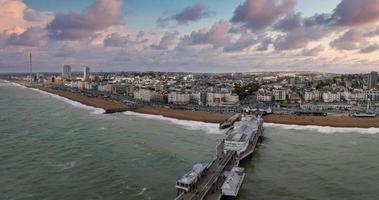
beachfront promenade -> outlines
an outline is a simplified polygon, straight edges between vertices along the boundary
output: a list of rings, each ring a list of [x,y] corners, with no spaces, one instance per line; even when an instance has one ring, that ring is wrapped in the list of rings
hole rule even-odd
[[[224,147],[224,140],[219,144],[217,146],[216,157],[208,166],[203,172],[195,184],[191,188],[189,191],[183,192],[183,190],[178,190],[178,195],[174,200],[216,200],[220,199],[224,195],[222,188],[225,183],[228,176],[231,172],[233,168],[238,167],[241,161],[245,159],[255,151],[257,143],[262,141],[263,137],[263,129],[261,126],[257,131],[257,132],[251,140],[247,148],[243,153],[239,154],[235,151],[230,150],[225,152]],[[238,181],[234,183],[235,189],[237,194],[240,186],[241,186],[244,175]]]

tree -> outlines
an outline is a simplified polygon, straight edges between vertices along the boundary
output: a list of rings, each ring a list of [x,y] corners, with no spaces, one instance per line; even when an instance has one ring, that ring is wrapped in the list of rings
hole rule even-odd
[[[255,81],[245,85],[241,85],[240,83],[236,83],[234,86],[233,94],[234,93],[235,93],[239,96],[240,100],[246,99],[245,98],[249,95],[250,95],[259,90],[260,86],[261,85],[257,82]]]

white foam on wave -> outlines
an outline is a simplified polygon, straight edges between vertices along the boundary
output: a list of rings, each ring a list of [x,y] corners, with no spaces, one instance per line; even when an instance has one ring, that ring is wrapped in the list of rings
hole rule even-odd
[[[75,107],[81,108],[94,111],[91,113],[94,114],[102,114],[106,111],[104,109],[100,108],[98,108],[86,105],[76,101],[71,100],[65,97],[64,97],[54,94],[41,90],[34,88],[29,88],[29,89],[45,94],[55,98],[63,101],[70,104],[71,105]]]
[[[141,117],[147,119],[151,119],[155,120],[166,121],[173,124],[179,125],[187,129],[192,130],[203,130],[211,134],[223,134],[223,131],[219,129],[219,125],[215,123],[208,123],[196,121],[186,120],[182,120],[173,118],[165,117],[161,115],[143,114],[130,111],[127,111],[123,113],[127,115]]]
[[[136,196],[140,196],[144,194],[146,192],[147,188],[143,187],[145,188],[142,188],[140,192],[135,195]]]
[[[265,128],[266,127],[275,127],[284,129],[289,130],[306,130],[313,131],[325,134],[342,133],[350,133],[369,134],[379,134],[379,128],[351,128],[335,127],[325,126],[305,125],[290,125],[282,124],[268,123],[264,123]]]
[[[28,88],[23,85],[13,82],[6,80],[0,79],[1,80],[0,85],[1,86],[7,86],[5,87],[13,86],[17,86],[23,88]]]
[[[94,111],[91,113],[94,114],[101,114],[105,113],[105,110],[101,108],[98,108],[86,105],[76,101],[71,100],[65,97],[64,97],[51,93],[41,90],[34,88],[29,88],[17,83],[6,81],[7,82],[15,86],[16,86],[32,90],[43,94],[48,95],[52,97],[63,101],[75,107],[81,108]]]

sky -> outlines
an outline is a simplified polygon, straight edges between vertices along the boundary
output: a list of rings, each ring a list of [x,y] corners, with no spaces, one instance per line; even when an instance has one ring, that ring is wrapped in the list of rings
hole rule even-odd
[[[178,1],[164,0],[85,0],[78,1],[66,0],[0,0],[0,73],[15,72],[26,72],[28,68],[28,54],[33,53],[33,71],[44,72],[60,72],[64,64],[70,64],[74,71],[81,71],[84,66],[89,66],[92,71],[100,72],[113,71],[175,71],[198,72],[243,72],[266,71],[310,71],[348,73],[364,73],[375,70],[379,72],[379,0],[330,0],[326,1],[314,0],[182,0]]]

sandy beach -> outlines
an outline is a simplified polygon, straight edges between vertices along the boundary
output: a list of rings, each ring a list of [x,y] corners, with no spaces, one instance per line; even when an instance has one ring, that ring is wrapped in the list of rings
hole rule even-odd
[[[282,124],[301,125],[315,125],[320,126],[343,127],[347,127],[351,128],[355,127],[360,128],[370,128],[372,127],[379,128],[379,117],[373,118],[357,118],[341,116],[325,116],[327,117],[319,116],[309,116],[287,115],[283,115],[271,114],[264,117],[265,122]]]
[[[71,100],[79,102],[86,105],[104,109],[107,113],[111,113],[127,111],[128,110],[127,108],[122,102],[110,100],[106,100],[102,98],[98,97],[89,97],[76,93],[59,90],[52,89],[44,87],[38,87],[38,89],[51,93],[67,98]]]
[[[167,117],[185,120],[199,121],[203,122],[212,123],[220,123],[231,117],[235,113],[219,113],[203,112],[195,111],[183,110],[175,109],[163,108],[159,108],[150,106],[147,106],[143,107],[137,108],[133,110],[132,111],[140,113],[156,115],[161,115],[165,117]]]

